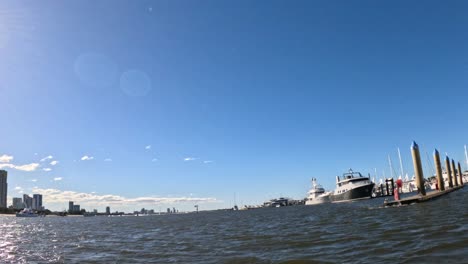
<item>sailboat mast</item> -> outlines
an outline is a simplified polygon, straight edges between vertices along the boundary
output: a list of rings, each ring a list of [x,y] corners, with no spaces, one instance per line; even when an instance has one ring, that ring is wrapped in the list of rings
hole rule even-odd
[[[465,151],[465,155],[467,168],[468,170],[468,158],[467,147],[468,146],[464,145]]]
[[[393,178],[393,169],[391,159],[389,155],[388,154],[388,158],[390,170],[391,178]]]
[[[401,175],[401,177],[404,177],[404,173],[403,168],[401,155],[399,147],[398,149],[398,153],[400,165]]]

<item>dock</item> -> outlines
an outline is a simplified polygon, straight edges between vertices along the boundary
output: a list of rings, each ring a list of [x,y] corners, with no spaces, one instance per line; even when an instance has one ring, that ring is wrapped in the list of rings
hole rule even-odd
[[[463,185],[464,186],[459,186],[444,190],[445,191],[436,191],[438,190],[428,192],[426,195],[420,195],[420,194],[408,197],[403,199],[391,201],[384,201],[384,207],[393,206],[407,205],[415,203],[420,203],[428,201],[435,199],[452,192],[463,188],[465,186]]]

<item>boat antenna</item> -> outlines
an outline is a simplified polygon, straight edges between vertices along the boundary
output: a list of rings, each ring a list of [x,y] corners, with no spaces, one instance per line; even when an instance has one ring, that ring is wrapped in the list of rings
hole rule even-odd
[[[402,160],[400,150],[398,147],[398,153],[400,165],[401,175],[401,177],[404,177],[404,174]]]

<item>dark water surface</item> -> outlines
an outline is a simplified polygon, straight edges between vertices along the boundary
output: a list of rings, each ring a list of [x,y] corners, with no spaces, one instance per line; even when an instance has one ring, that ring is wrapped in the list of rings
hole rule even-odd
[[[261,209],[246,211],[202,212],[198,214],[172,215],[137,217],[68,217],[24,218],[0,216],[0,263],[298,263],[468,263],[468,186],[435,201],[398,208],[379,208],[383,202],[382,198],[358,202],[348,203]]]

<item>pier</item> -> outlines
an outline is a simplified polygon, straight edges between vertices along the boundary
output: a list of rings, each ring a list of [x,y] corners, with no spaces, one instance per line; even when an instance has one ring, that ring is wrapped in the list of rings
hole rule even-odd
[[[391,201],[384,201],[384,206],[394,206],[407,205],[411,204],[424,202],[429,201],[435,199],[452,192],[463,188],[465,186],[460,186],[442,191],[436,191],[438,190],[428,192],[426,195],[420,195],[420,194],[408,197],[403,199]]]
[[[457,190],[462,189],[464,185],[462,180],[462,176],[460,163],[458,163],[458,167],[455,166],[455,161],[452,159],[451,163],[448,156],[445,158],[446,168],[448,176],[448,180],[449,184],[448,188],[445,187],[442,175],[441,165],[439,152],[435,148],[434,155],[434,161],[436,170],[437,186],[437,190],[426,192],[424,185],[424,179],[419,150],[419,146],[414,141],[411,148],[416,181],[418,189],[418,194],[400,200],[397,196],[393,201],[384,200],[384,207],[406,205],[424,202],[432,200]],[[458,184],[457,175],[460,179],[460,184]]]

